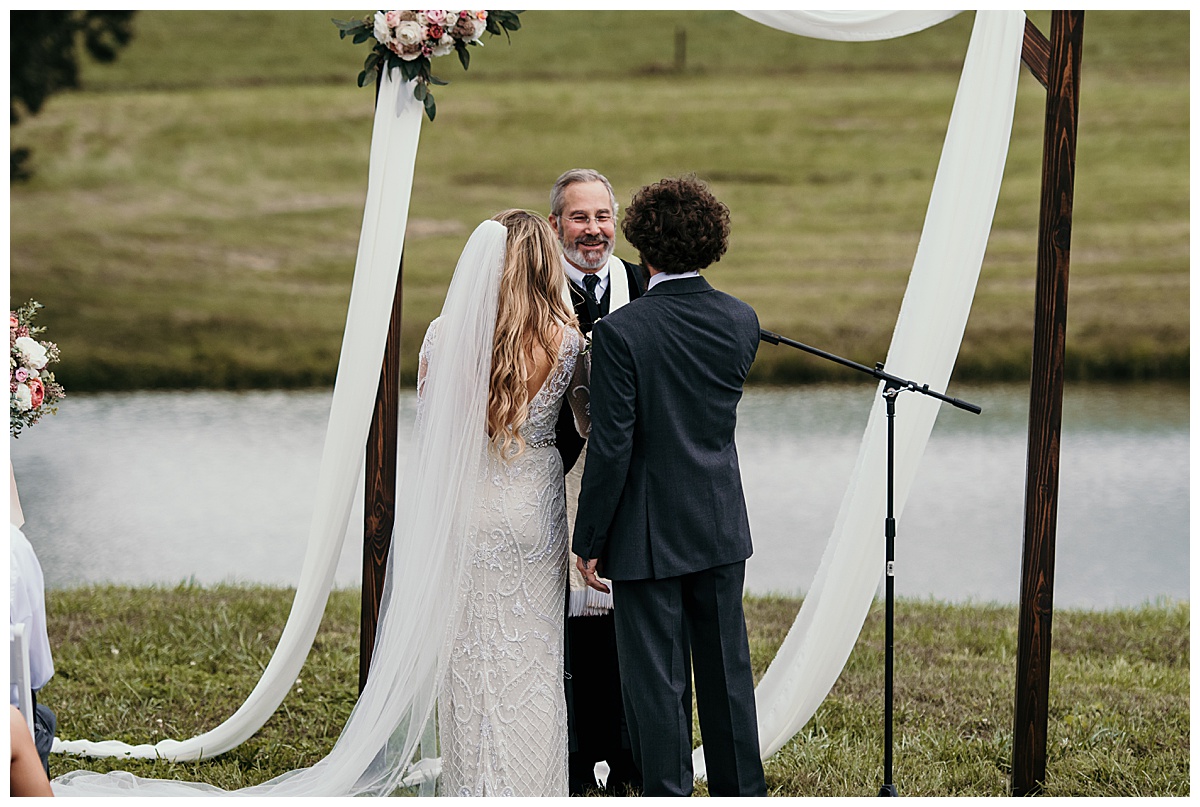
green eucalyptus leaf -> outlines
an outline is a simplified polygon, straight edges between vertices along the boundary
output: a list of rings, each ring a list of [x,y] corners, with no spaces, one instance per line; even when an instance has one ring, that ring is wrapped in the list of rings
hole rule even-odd
[[[366,85],[367,81],[368,72],[365,70],[359,73],[357,81],[358,86],[362,87]]]
[[[436,105],[432,93],[427,93],[424,99],[424,107],[430,121],[434,120],[436,113]]]
[[[369,39],[373,38],[373,32],[361,31],[354,35],[353,42],[355,44],[361,44]]]
[[[363,24],[363,20],[340,20],[335,18],[331,20],[342,32],[347,32],[360,26]]]
[[[414,97],[420,101],[424,101],[428,96],[429,92],[426,85],[422,83],[417,83],[414,88]]]
[[[456,45],[456,50],[464,70],[468,70],[469,66],[470,57],[468,49],[460,43]]]

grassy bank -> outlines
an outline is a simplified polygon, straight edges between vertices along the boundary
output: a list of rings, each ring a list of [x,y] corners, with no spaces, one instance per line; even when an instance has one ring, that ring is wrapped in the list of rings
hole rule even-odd
[[[422,128],[404,269],[404,374],[411,379],[421,334],[438,309],[461,245],[476,222],[507,206],[546,210],[548,187],[564,168],[589,164],[610,175],[622,203],[641,184],[691,170],[708,180],[734,213],[729,255],[708,273],[715,284],[754,304],[765,327],[867,363],[884,358],[919,234],[972,22],[971,13],[919,34],[890,42],[849,44],[804,39],[770,29],[729,12],[530,12],[510,44],[490,40],[465,75],[453,61],[437,68],[453,84],[438,91],[439,117]],[[142,12],[136,16],[137,38],[112,66],[88,66],[85,91],[54,97],[41,114],[12,129],[13,146],[33,146],[36,178],[10,190],[11,299],[44,302],[43,322],[63,349],[57,377],[70,390],[172,387],[299,387],[333,383],[366,187],[373,94],[353,86],[364,50],[339,39],[328,18],[352,12]],[[1087,12],[1066,361],[1071,378],[1186,378],[1189,353],[1189,22],[1186,12]],[[1012,143],[989,249],[956,372],[958,379],[1025,379],[1029,374],[1044,94],[1028,73],[1021,80]],[[842,370],[792,351],[766,349],[755,364],[754,381],[783,382],[845,377]],[[676,29],[687,32],[687,57],[682,72],[674,68]],[[1032,16],[1048,32],[1048,14]]]
[[[42,697],[58,713],[60,736],[152,743],[164,738],[182,739],[214,727],[242,704],[271,655],[291,603],[291,591],[260,588],[182,586],[174,589],[88,588],[52,592],[47,603],[57,671]],[[1059,796],[1180,796],[1189,794],[1189,605],[1160,604],[1110,612],[1061,611],[1055,615],[1049,722],[1047,794]],[[1011,754],[1016,608],[985,605],[952,606],[926,601],[900,601],[896,620],[895,779],[903,796],[997,796],[1006,794]],[[52,758],[52,776],[79,768],[101,771],[123,769],[145,776],[203,781],[227,788],[250,785],[321,758],[333,744],[357,695],[358,591],[334,591],[312,653],[280,709],[254,738],[215,760],[181,764]],[[775,796],[872,796],[881,782],[883,612],[875,607],[841,677],[808,726],[767,763],[767,784]],[[766,597],[746,600],[753,665],[759,676],[776,652],[800,605],[798,600]]]

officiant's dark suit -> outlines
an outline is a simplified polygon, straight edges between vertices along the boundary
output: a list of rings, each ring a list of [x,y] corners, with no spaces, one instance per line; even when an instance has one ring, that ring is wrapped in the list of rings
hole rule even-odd
[[[596,786],[592,768],[597,761],[605,760],[610,768],[606,783],[608,792],[620,795],[628,788],[637,788],[640,777],[634,765],[620,688],[620,676],[615,639],[614,616],[610,614],[567,617],[565,657],[567,677],[564,690],[567,700],[571,789],[573,793],[584,793]],[[562,458],[564,473],[569,472],[579,457],[586,441],[578,434],[570,407],[564,406],[556,426],[556,444]],[[581,332],[589,335],[595,321],[609,314],[612,283],[599,301],[589,300],[585,290],[568,280],[568,284]],[[630,301],[636,299],[644,290],[646,283],[643,267],[623,261],[627,276]]]
[[[601,760],[609,766],[604,791],[617,795],[640,791],[640,776],[634,763],[622,699],[612,607],[583,606],[588,589],[573,591],[582,580],[573,574],[568,592],[565,637],[565,692],[568,714],[569,764],[569,793],[581,796],[598,788],[594,768]],[[641,296],[648,280],[644,268],[611,255],[615,233],[616,200],[608,179],[592,169],[573,169],[561,174],[551,192],[551,221],[564,248],[564,272],[581,333],[589,334],[594,323],[614,309],[614,286],[622,289],[615,297],[623,303]],[[577,432],[571,409],[564,406],[556,426],[556,443],[566,475],[579,462],[585,441]],[[589,254],[582,254],[576,239],[596,243]],[[568,490],[576,489],[577,474],[568,477]],[[597,219],[607,213],[609,220],[602,225]],[[574,220],[586,216],[586,224]],[[604,268],[592,269],[599,262]]]
[[[758,317],[749,305],[715,289],[701,276],[656,279],[652,268],[651,286],[642,297],[601,320],[593,329],[591,401],[592,426],[572,546],[581,559],[599,559],[599,572],[612,580],[618,646],[627,716],[646,795],[688,795],[692,789],[690,698],[684,702],[689,642],[710,793],[717,795],[765,795],[747,639],[742,606],[744,563],[752,548],[734,438],[736,408],[759,342]],[[636,242],[629,231],[643,188],[626,214],[625,233],[648,267],[655,266],[645,244]],[[684,180],[678,194],[701,193]],[[724,212],[727,238],[728,211],[709,194],[707,198]]]
[[[600,299],[594,302],[588,299],[587,291],[568,279],[568,286],[580,329],[585,336],[589,335],[596,320],[609,314],[612,292],[611,282]],[[562,458],[564,473],[571,470],[578,458],[586,441],[578,434],[570,408],[564,406],[556,425],[556,445]],[[646,271],[639,265],[622,260],[627,276],[630,302],[644,293],[647,282]]]

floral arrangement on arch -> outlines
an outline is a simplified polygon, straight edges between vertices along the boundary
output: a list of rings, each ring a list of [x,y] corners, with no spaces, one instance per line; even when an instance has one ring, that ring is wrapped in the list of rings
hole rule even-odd
[[[388,10],[360,20],[333,20],[342,38],[350,36],[357,45],[374,37],[375,43],[358,77],[358,86],[365,86],[371,75],[385,68],[399,68],[406,81],[416,80],[415,97],[423,103],[426,114],[432,122],[437,112],[430,85],[444,86],[448,83],[431,74],[431,59],[456,52],[464,69],[468,69],[470,57],[468,46],[482,46],[480,38],[484,32],[496,35],[520,29],[519,11],[449,10]]]
[[[53,373],[46,369],[47,365],[59,360],[59,348],[52,342],[35,339],[45,328],[33,325],[37,310],[44,306],[31,300],[14,311],[10,311],[10,435],[15,438],[19,436],[23,428],[34,425],[44,413],[57,413],[57,404],[65,395],[65,391],[55,380]]]

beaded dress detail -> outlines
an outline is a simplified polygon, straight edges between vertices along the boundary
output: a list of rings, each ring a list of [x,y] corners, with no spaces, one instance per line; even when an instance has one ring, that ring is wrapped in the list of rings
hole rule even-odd
[[[588,429],[585,340],[574,328],[565,328],[556,365],[530,403],[528,417],[519,431],[527,443],[523,454],[506,461],[489,449],[481,460],[472,517],[465,536],[465,561],[459,578],[445,677],[439,690],[438,717],[442,771],[439,793],[449,796],[567,796],[568,747],[564,679],[564,608],[567,580],[568,542],[563,469],[554,441],[555,423],[566,398],[582,434]],[[436,319],[427,332],[420,358],[422,372],[436,352]]]

